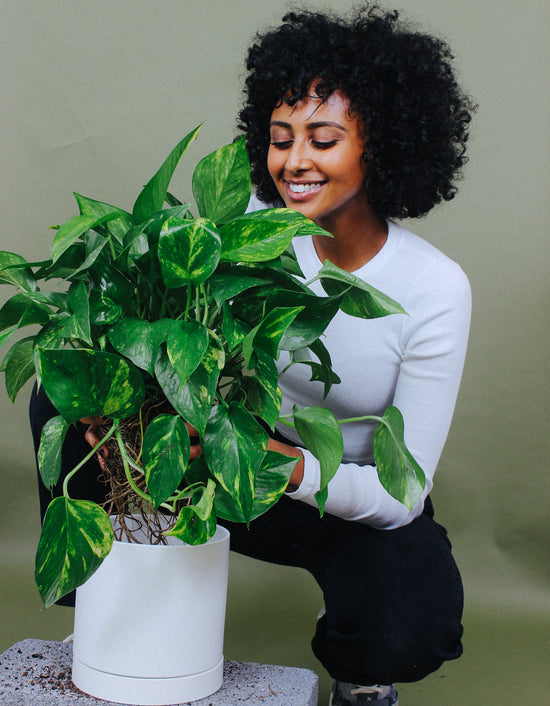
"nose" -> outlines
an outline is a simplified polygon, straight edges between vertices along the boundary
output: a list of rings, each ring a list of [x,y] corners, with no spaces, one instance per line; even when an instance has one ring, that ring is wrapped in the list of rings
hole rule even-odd
[[[313,165],[313,161],[311,157],[310,149],[306,141],[295,139],[290,149],[287,154],[287,159],[285,165],[287,170],[295,173],[310,169]]]

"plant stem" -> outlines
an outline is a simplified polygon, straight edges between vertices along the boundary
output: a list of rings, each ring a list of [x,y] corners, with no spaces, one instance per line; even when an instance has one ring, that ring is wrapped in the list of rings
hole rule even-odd
[[[117,422],[116,437],[123,463],[126,479],[131,487],[138,496],[152,503],[152,498],[140,489],[135,482],[130,471],[130,464],[135,467],[136,465],[128,458],[122,437]],[[138,465],[137,470],[142,470]]]
[[[90,451],[69,473],[64,479],[62,491],[65,497],[70,498],[68,491],[68,484],[71,479],[81,467],[97,453],[97,447],[93,447]],[[118,423],[113,421],[113,425],[107,433],[99,442],[97,446],[101,447],[116,431]]]

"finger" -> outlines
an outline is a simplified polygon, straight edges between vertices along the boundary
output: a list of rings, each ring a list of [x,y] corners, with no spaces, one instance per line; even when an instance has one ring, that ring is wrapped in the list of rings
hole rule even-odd
[[[190,460],[193,460],[203,454],[202,449],[200,445],[192,445],[190,449]]]
[[[198,431],[189,423],[185,421],[185,425],[189,434],[190,438],[198,437],[199,435]]]
[[[101,416],[97,415],[94,416],[84,417],[78,420],[80,422],[87,425],[91,425],[98,426],[102,424],[103,420]]]

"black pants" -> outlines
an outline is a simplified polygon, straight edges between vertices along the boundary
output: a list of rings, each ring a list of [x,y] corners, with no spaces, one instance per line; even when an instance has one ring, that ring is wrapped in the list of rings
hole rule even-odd
[[[328,514],[320,518],[317,509],[284,496],[272,509],[251,523],[250,530],[242,525],[221,521],[231,531],[231,549],[251,557],[274,563],[305,568],[314,576],[324,594],[326,613],[318,621],[311,648],[333,678],[365,685],[417,681],[439,668],[443,661],[459,657],[461,652],[463,593],[460,575],[453,557],[445,529],[434,521],[431,500],[427,501],[424,513],[408,526],[393,530],[376,530],[364,524],[349,522]],[[105,488],[97,479],[99,467],[94,458],[70,485],[71,497],[92,499],[101,503]],[[78,425],[70,429],[63,456],[63,475],[90,450]],[[41,426],[56,412],[45,396],[41,393],[31,399],[31,422],[36,448],[39,442]],[[41,509],[43,514],[51,496],[40,482]],[[55,492],[60,492],[61,480]],[[63,602],[70,605],[70,597]]]

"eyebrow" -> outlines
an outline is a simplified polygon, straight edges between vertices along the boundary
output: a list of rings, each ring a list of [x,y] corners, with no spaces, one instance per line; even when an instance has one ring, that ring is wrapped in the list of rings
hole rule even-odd
[[[322,127],[334,127],[347,132],[346,128],[340,124],[336,122],[330,121],[318,121],[318,122],[307,123],[307,129],[311,130]],[[270,126],[277,126],[289,129],[292,129],[292,124],[282,121],[274,120],[276,121],[271,121]]]

